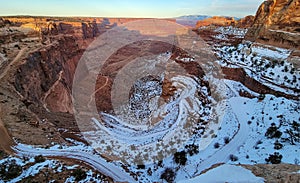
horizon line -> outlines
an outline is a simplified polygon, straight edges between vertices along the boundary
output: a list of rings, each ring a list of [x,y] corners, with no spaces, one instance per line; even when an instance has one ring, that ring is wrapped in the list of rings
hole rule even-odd
[[[216,17],[214,16],[221,17],[227,17],[240,18],[244,18],[242,17],[231,16],[225,15],[213,15],[201,14],[197,14],[183,15],[175,17],[130,17],[132,16],[126,17],[125,16],[123,17],[105,16],[97,16],[79,15],[80,16],[76,15],[77,16],[71,15],[29,15],[23,14],[21,15],[15,14],[13,15],[0,15],[0,17],[44,17],[61,18],[134,18],[139,19],[137,18],[148,19],[175,19],[186,16],[203,16]],[[250,16],[248,15],[247,15],[243,17]],[[253,14],[252,16],[254,16]]]

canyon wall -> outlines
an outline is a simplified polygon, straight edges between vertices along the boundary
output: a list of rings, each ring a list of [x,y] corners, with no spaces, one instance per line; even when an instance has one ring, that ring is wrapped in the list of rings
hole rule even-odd
[[[202,20],[199,20],[196,25],[196,29],[197,28],[204,26],[214,25],[219,26],[227,26],[234,25],[236,22],[234,18],[232,17],[213,16],[213,17]]]
[[[20,94],[27,100],[33,103],[42,105],[51,111],[58,112],[72,112],[71,97],[71,91],[72,81],[76,66],[83,52],[78,46],[74,37],[70,35],[60,37],[51,44],[30,54],[25,62],[17,71],[15,78],[15,87]]]
[[[38,105],[49,111],[54,112],[73,113],[71,94],[73,78],[77,64],[86,48],[95,40],[97,36],[119,24],[137,20],[144,20],[137,18],[79,18],[54,18],[32,17],[10,17],[12,18],[6,17],[5,20],[8,20],[16,26],[23,28],[30,29],[35,33],[34,35],[40,37],[43,46],[29,54],[24,63],[20,67],[15,75],[14,85],[16,89],[22,96],[25,103]],[[176,21],[171,19],[165,19],[169,21]]]
[[[246,39],[276,46],[288,48],[294,48],[299,49],[300,47],[300,0],[269,0],[262,3],[258,9],[255,16],[254,22],[246,35]]]
[[[252,26],[254,20],[254,16],[250,15],[248,16],[247,16],[238,20],[237,20],[233,17],[228,17],[216,16],[202,20],[199,20],[196,25],[196,28],[200,28],[200,27],[213,25],[216,26],[233,26],[241,28],[248,28]]]

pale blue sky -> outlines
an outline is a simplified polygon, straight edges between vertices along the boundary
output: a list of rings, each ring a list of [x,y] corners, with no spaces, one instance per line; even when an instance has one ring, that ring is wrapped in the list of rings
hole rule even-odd
[[[0,16],[7,15],[36,15],[59,16],[88,16],[111,17],[150,17],[154,18],[175,17],[183,15],[193,15],[197,14],[206,15],[223,15],[241,17],[251,14],[254,15],[258,7],[264,0],[0,0]]]

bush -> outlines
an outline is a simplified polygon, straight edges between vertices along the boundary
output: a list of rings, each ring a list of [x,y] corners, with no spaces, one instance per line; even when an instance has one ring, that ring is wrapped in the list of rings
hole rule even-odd
[[[277,150],[282,149],[283,146],[277,139],[274,144],[274,149],[276,149]]]
[[[137,169],[145,169],[145,165],[141,164],[139,165],[137,165]]]
[[[264,100],[265,96],[265,94],[260,94],[258,97],[259,100]]]
[[[229,156],[229,159],[232,161],[237,161],[238,159],[238,157],[232,154]]]
[[[14,160],[10,161],[6,161],[1,164],[0,165],[0,180],[10,180],[19,176],[22,172],[22,167],[20,165],[16,164],[16,161]]]
[[[192,156],[195,154],[198,154],[199,152],[199,146],[194,144],[188,144],[190,145],[186,145],[185,148],[191,157]]]
[[[81,169],[77,168],[79,169],[74,170],[71,175],[75,177],[75,181],[79,181],[85,179],[87,176],[85,171]]]
[[[184,165],[185,165],[187,160],[186,153],[185,151],[180,151],[182,152],[176,152],[174,155],[174,160],[177,164]]]
[[[227,144],[231,141],[230,140],[229,137],[224,137],[224,143]]]
[[[300,123],[299,123],[295,121],[294,120],[292,124],[289,124],[290,128],[285,130],[285,132],[288,136],[289,137],[285,139],[290,142],[291,145],[296,145],[297,142],[300,142]]]
[[[173,182],[175,178],[175,174],[176,175],[174,171],[172,171],[174,170],[170,168],[166,168],[162,174],[161,173],[160,179],[163,179],[169,183],[169,182]]]
[[[214,149],[215,147],[216,149],[220,147],[220,145],[217,141],[214,145]]]
[[[36,156],[34,157],[35,161],[35,163],[40,163],[45,161],[45,158],[41,155]]]
[[[265,159],[265,160],[268,164],[269,162],[273,164],[280,164],[281,163],[282,155],[277,152],[273,153],[275,154],[270,154],[268,158]]]
[[[265,134],[266,137],[269,138],[280,138],[282,134],[282,131],[281,133],[273,122],[271,125],[267,130]]]

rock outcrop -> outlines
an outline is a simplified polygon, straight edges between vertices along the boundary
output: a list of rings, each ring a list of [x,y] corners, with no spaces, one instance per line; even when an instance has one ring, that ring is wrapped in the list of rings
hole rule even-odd
[[[234,20],[236,19],[233,17],[228,17],[216,16],[202,20],[199,20],[196,25],[196,29],[205,26],[234,26],[240,28],[248,28],[252,26],[254,22],[254,19],[255,17],[251,15],[249,15],[245,17],[238,20]]]
[[[83,37],[84,39],[88,38],[92,38],[97,36],[99,32],[99,30],[98,26],[96,22],[96,20],[95,20],[91,23],[82,23],[82,27]]]
[[[1,17],[0,20],[0,28],[5,26],[5,22]]]
[[[219,16],[216,16],[202,20],[198,21],[196,25],[196,29],[197,28],[204,26],[214,25],[219,26],[227,26],[234,25],[236,22],[234,18],[232,17],[225,17]]]
[[[300,174],[296,172],[298,172],[300,167],[299,165],[287,164],[258,164],[254,165],[242,165],[243,167],[248,169],[252,171],[252,173],[259,177],[260,177],[264,178],[266,182],[281,183],[299,183],[300,178]]]
[[[294,48],[299,49],[300,47],[300,0],[269,0],[262,3],[258,9],[252,26],[249,30],[246,36],[246,39],[276,46],[290,48]]]
[[[239,28],[248,28],[252,26],[254,22],[254,19],[255,17],[251,15],[249,15],[245,17],[240,19],[237,21],[236,22],[235,26]]]

